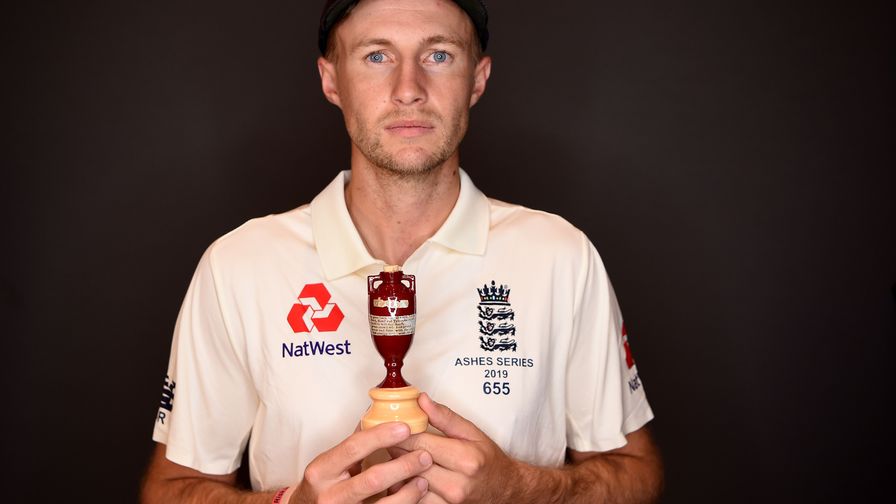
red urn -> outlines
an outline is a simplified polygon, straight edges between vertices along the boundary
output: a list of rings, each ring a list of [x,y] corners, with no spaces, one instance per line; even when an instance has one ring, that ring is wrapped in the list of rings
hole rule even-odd
[[[368,303],[370,331],[374,345],[384,360],[387,376],[378,386],[368,391],[373,403],[361,420],[362,429],[368,429],[385,422],[399,421],[407,424],[413,434],[426,431],[429,419],[417,403],[420,391],[406,382],[401,373],[404,358],[411,344],[415,332],[416,318],[416,288],[414,275],[405,275],[398,266],[386,266],[381,274],[368,276]]]
[[[387,373],[385,379],[379,384],[379,388],[398,388],[408,386],[401,373],[404,358],[412,342],[415,330],[416,315],[415,296],[415,276],[405,274],[396,267],[387,267],[383,272],[368,277],[368,304],[370,331],[376,349],[383,358]]]

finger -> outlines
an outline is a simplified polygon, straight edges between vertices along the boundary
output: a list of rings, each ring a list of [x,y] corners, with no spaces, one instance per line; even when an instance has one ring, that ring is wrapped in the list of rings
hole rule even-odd
[[[430,454],[424,451],[414,451],[396,459],[369,467],[356,476],[335,485],[332,489],[335,502],[357,502],[386,490],[397,483],[421,474],[432,466],[432,458]]]
[[[436,493],[432,491],[428,491],[421,499],[418,504],[447,504],[449,503]]]
[[[462,474],[434,464],[433,466],[420,475],[428,481],[429,485],[429,494],[437,495],[446,502],[462,502],[467,498],[470,491],[470,480]],[[512,484],[510,481],[505,484]]]
[[[406,481],[402,481],[391,486],[387,489],[387,495],[392,495],[396,493],[407,483]]]
[[[395,493],[379,500],[378,503],[383,504],[394,504],[417,503],[428,494],[428,483],[425,479],[417,477],[405,484]]]
[[[406,424],[399,422],[389,422],[366,430],[355,432],[333,448],[319,455],[308,467],[306,471],[310,470],[314,479],[323,480],[334,480],[357,464],[378,449],[392,446],[410,437],[410,429]]]
[[[485,462],[482,453],[476,446],[477,442],[460,439],[456,439],[428,433],[422,433],[413,436],[398,444],[397,448],[408,450],[423,450],[432,454],[435,464],[455,472],[470,476],[476,474]]]
[[[428,433],[420,433],[422,434],[413,435],[390,448],[392,451],[402,450],[406,452],[416,450],[424,450],[435,455],[449,451],[456,450],[458,445],[461,441],[440,435]]]
[[[481,431],[473,424],[447,407],[432,400],[426,393],[422,393],[417,400],[420,406],[429,417],[429,422],[431,425],[450,437],[471,440],[479,440],[484,437]]]
[[[408,450],[395,446],[391,447],[388,447],[386,450],[392,459],[398,458],[403,455],[407,454],[411,450]]]
[[[408,453],[410,451],[395,447],[390,447],[386,449],[391,459],[396,459]],[[402,481],[391,486],[387,491],[389,495],[397,493],[403,485],[407,483],[406,481]]]

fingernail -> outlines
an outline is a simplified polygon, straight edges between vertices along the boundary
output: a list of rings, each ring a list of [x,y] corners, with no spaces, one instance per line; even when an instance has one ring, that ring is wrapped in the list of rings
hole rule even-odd
[[[399,437],[409,435],[409,428],[406,424],[402,423],[397,423],[391,427],[391,432],[392,434]]]
[[[428,488],[428,481],[425,479],[421,478],[417,478],[416,483],[417,487],[421,492],[425,492]]]
[[[419,459],[420,462],[422,466],[427,467],[432,463],[432,458],[430,454],[425,451],[420,454]]]

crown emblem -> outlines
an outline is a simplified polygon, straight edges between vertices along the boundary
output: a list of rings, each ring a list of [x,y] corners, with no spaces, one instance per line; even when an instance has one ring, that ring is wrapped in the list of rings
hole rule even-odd
[[[496,286],[495,280],[492,280],[490,288],[488,285],[484,285],[482,289],[477,289],[480,299],[482,303],[508,303],[508,299],[511,291],[507,285]]]

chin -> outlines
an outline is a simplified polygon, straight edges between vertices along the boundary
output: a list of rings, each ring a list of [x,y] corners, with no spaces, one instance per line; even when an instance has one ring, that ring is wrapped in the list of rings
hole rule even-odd
[[[398,162],[396,163],[384,163],[380,165],[378,164],[382,169],[393,174],[403,176],[410,177],[426,175],[435,171],[442,163],[434,162],[402,163]]]
[[[443,164],[451,156],[446,156],[439,152],[433,152],[420,148],[414,148],[409,151],[409,149],[403,149],[393,155],[377,156],[373,156],[370,160],[377,166],[390,173],[403,176],[416,176],[425,175],[431,173]]]

